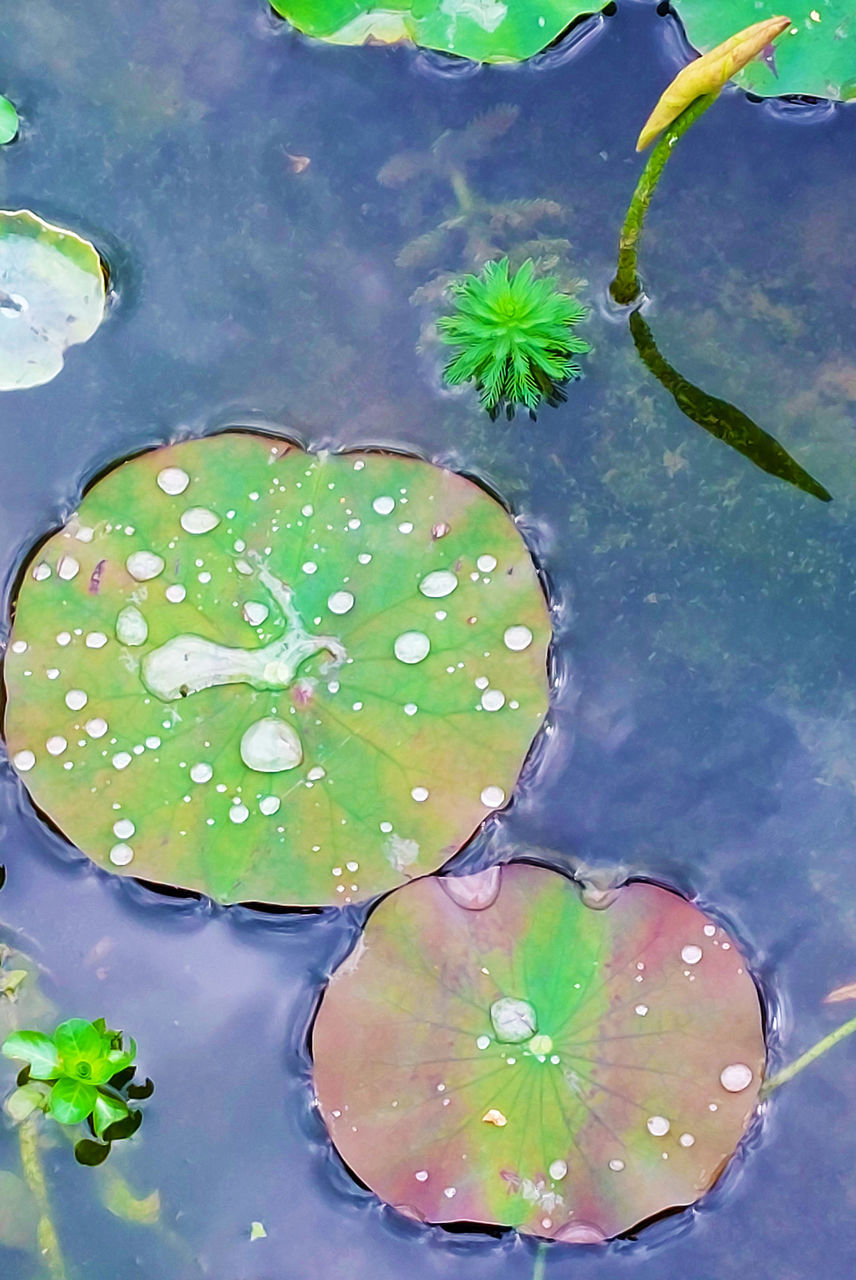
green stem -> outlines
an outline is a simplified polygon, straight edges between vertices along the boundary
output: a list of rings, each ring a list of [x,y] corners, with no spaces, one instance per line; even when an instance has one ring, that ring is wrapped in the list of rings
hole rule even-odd
[[[761,1093],[762,1098],[766,1098],[773,1091],[792,1079],[805,1068],[841,1041],[856,1031],[856,1016],[823,1038],[789,1065],[765,1081]]]
[[[39,1152],[38,1131],[33,1118],[29,1117],[18,1125],[18,1136],[22,1168],[25,1178],[39,1210],[38,1235],[38,1245],[52,1280],[67,1280],[67,1272],[51,1215],[47,1186]]]
[[[637,260],[638,246],[650,202],[666,164],[677,141],[687,130],[713,103],[717,94],[708,94],[697,99],[677,117],[664,133],[652,152],[643,170],[636,187],[620,235],[617,273],[609,289],[613,299],[623,305],[633,302],[642,291],[637,272]]]
[[[538,1245],[536,1250],[535,1263],[532,1280],[544,1280],[548,1247],[546,1243],[542,1241]]]

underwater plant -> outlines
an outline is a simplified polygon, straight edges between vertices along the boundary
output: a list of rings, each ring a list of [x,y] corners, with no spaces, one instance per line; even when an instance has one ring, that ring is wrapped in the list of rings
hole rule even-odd
[[[518,404],[525,406],[533,416],[542,398],[552,403],[561,397],[561,384],[583,373],[574,356],[591,350],[590,344],[572,332],[588,313],[574,298],[558,291],[555,278],[535,279],[532,260],[528,260],[510,277],[508,259],[486,263],[481,275],[469,275],[450,286],[457,307],[453,315],[439,318],[437,325],[443,342],[459,349],[446,367],[444,376],[451,385],[474,381],[486,410],[494,417],[503,405],[511,418]]]
[[[82,1164],[97,1164],[107,1157],[112,1141],[129,1137],[140,1127],[142,1112],[129,1107],[129,1100],[147,1098],[153,1090],[151,1081],[134,1086],[136,1044],[131,1038],[126,1046],[122,1032],[109,1029],[102,1018],[92,1022],[75,1017],[58,1025],[52,1036],[36,1030],[18,1030],[7,1037],[0,1048],[4,1056],[23,1063],[16,1088],[4,1104],[9,1115],[19,1123],[40,1110],[64,1126],[72,1127],[87,1121],[95,1142],[84,1138],[76,1144],[75,1155]]]
[[[550,622],[546,600],[527,546],[506,510],[474,482],[416,458],[371,452],[309,454],[282,439],[236,431],[148,452],[118,466],[94,485],[66,525],[38,549],[22,578],[4,670],[7,694],[5,735],[12,764],[35,801],[76,845],[110,871],[204,892],[219,900],[311,906],[358,902],[445,863],[489,813],[504,807],[547,711]]]
[[[479,271],[487,261],[507,257],[514,271],[527,259],[532,259],[537,274],[556,274],[564,291],[575,292],[584,282],[577,278],[570,259],[571,243],[565,236],[543,231],[544,224],[567,218],[570,211],[555,199],[542,196],[493,200],[484,196],[472,182],[469,167],[490,155],[518,121],[520,110],[516,104],[501,103],[475,116],[462,128],[444,130],[426,147],[398,152],[384,164],[377,175],[380,185],[401,191],[401,224],[412,227],[434,213],[439,190],[447,189],[451,197],[434,225],[410,238],[397,254],[396,265],[404,269],[429,268],[432,275],[411,294],[413,304],[434,306],[444,298],[448,287],[463,271]]]
[[[95,246],[73,232],[44,220],[27,210],[0,211],[0,313],[3,319],[3,341],[0,345],[0,391],[28,389],[51,381],[62,370],[66,348],[88,341],[100,325],[105,315],[107,271]]]
[[[0,146],[11,142],[17,137],[19,129],[19,119],[17,111],[13,103],[4,96],[0,94]]]

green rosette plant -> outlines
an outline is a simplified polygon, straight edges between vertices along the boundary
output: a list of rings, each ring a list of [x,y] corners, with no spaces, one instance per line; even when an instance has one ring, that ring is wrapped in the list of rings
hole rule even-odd
[[[459,349],[445,369],[445,378],[452,386],[473,380],[486,410],[495,417],[504,404],[510,418],[519,404],[534,413],[543,398],[552,403],[561,398],[561,384],[583,373],[574,356],[591,350],[589,343],[574,334],[574,327],[588,315],[585,308],[569,295],[558,291],[555,278],[535,279],[533,261],[527,260],[514,275],[509,275],[509,260],[505,258],[498,262],[488,262],[480,275],[467,275],[450,286],[457,306],[454,313],[437,321],[442,341]]]
[[[39,1109],[64,1126],[75,1126],[87,1121],[97,1144],[86,1138],[76,1145],[76,1154],[81,1163],[100,1163],[110,1151],[110,1141],[130,1136],[140,1125],[143,1113],[128,1106],[128,1098],[148,1097],[152,1090],[151,1082],[137,1086],[132,1084],[137,1048],[133,1038],[126,1042],[122,1032],[109,1029],[103,1018],[90,1022],[81,1018],[72,1018],[58,1025],[52,1036],[37,1030],[20,1030],[9,1035],[2,1044],[2,1055],[25,1064],[19,1073],[17,1087],[6,1101],[6,1110],[13,1120],[22,1122]]]

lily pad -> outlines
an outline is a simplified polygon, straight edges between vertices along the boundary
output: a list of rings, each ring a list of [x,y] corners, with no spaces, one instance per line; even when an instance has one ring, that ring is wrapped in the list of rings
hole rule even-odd
[[[765,1050],[759,996],[736,942],[701,911],[671,891],[637,882],[599,898],[599,910],[586,905],[577,885],[553,871],[518,863],[462,878],[426,878],[386,897],[369,919],[364,940],[332,977],[312,1031],[316,1093],[334,1144],[353,1172],[385,1201],[432,1224],[459,1221],[514,1227],[541,1236],[586,1244],[610,1238],[665,1210],[694,1202],[716,1179],[753,1116],[764,1068]]]
[[[577,18],[604,6],[575,0],[421,0],[391,0],[387,3],[375,3],[371,0],[272,0],[274,9],[303,33],[339,44],[392,43],[408,40],[418,45],[482,62],[514,62],[530,58],[555,40]]]
[[[746,66],[735,78],[743,89],[762,96],[803,95],[846,101],[856,97],[856,3],[852,0],[799,0],[784,7],[775,0],[674,0],[675,7],[684,24],[689,41],[703,54],[747,25],[785,12],[792,18],[791,25],[766,53]]]
[[[505,804],[547,708],[549,623],[546,601],[526,545],[504,509],[473,482],[420,460],[371,452],[314,456],[272,437],[232,432],[151,452],[119,466],[93,487],[67,525],[40,548],[23,575],[5,667],[8,753],[36,803],[83,850],[108,869],[204,892],[219,900],[313,905],[361,900],[441,865],[489,813]]]
[[[5,145],[11,142],[17,137],[19,130],[19,120],[16,108],[12,102],[4,96],[0,95],[0,145]]]
[[[106,278],[102,260],[93,245],[73,232],[47,222],[28,210],[0,211],[0,390],[21,390],[50,382],[62,369],[67,348],[90,340],[104,317],[106,301]]]

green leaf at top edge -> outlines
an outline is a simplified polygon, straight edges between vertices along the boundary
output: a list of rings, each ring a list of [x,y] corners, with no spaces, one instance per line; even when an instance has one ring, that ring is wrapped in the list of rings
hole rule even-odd
[[[94,1086],[63,1077],[56,1082],[51,1091],[49,1107],[50,1114],[61,1123],[71,1125],[79,1123],[92,1113],[98,1097],[97,1091]]]
[[[23,1061],[28,1064],[31,1077],[35,1079],[48,1080],[56,1078],[61,1070],[58,1052],[52,1039],[41,1032],[28,1030],[13,1033],[2,1044],[2,1052],[6,1057]]]

